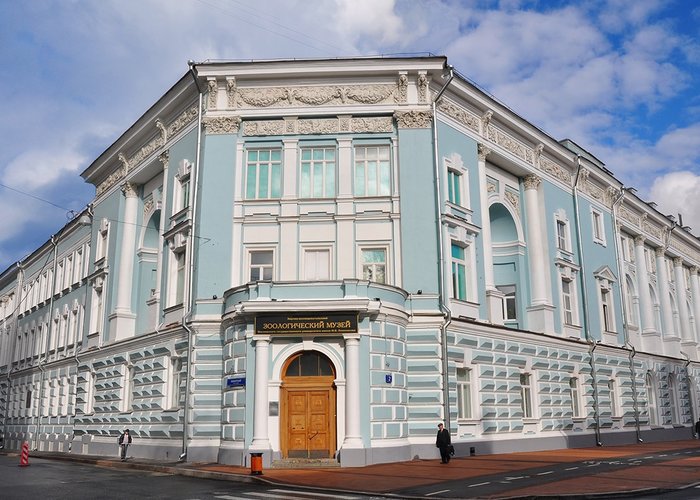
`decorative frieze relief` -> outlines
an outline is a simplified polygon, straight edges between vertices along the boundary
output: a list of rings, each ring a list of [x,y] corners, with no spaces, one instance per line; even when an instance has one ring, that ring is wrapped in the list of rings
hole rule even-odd
[[[663,241],[663,233],[662,229],[652,224],[645,219],[644,218],[642,225],[642,230],[648,234],[652,236],[658,240]]]
[[[478,159],[480,162],[484,162],[489,154],[493,151],[490,149],[485,145],[481,143],[477,144],[477,149]]]
[[[629,210],[623,207],[620,207],[618,213],[619,218],[624,220],[638,227],[640,226],[640,217],[633,213]]]
[[[228,116],[222,117],[206,117],[203,121],[204,129],[206,133],[214,135],[221,134],[234,134],[238,133],[241,120],[241,118],[237,116]]]
[[[227,108],[233,108],[235,105],[236,83],[235,77],[228,77],[226,80]]]
[[[685,255],[695,262],[700,264],[700,251],[693,248],[684,242],[675,237],[671,237],[669,244],[670,247],[679,252]]]
[[[398,84],[398,89],[397,93],[395,97],[395,103],[407,103],[408,76],[404,73],[399,75]]]
[[[543,155],[540,159],[540,169],[545,172],[546,172],[568,185],[572,184],[572,174],[548,158]]]
[[[523,181],[525,189],[537,189],[543,180],[539,177],[535,175],[528,175],[524,177]]]
[[[243,122],[243,136],[260,136],[279,135],[300,134],[304,135],[315,134],[358,133],[390,133],[394,131],[392,117],[355,117],[344,116],[336,118],[310,119],[300,119],[292,118],[273,120],[256,120]]]
[[[229,105],[234,108],[242,108],[246,107],[263,108],[275,105],[280,107],[334,105],[344,105],[349,103],[374,104],[404,102],[401,93],[401,82],[394,84],[332,86],[284,87],[250,88],[240,88],[236,86],[235,81],[227,88]]]
[[[430,111],[412,110],[410,111],[400,111],[395,113],[394,116],[397,122],[398,127],[402,129],[429,128],[432,123],[432,114]]]
[[[480,125],[480,119],[476,114],[468,112],[468,111],[444,99],[440,99],[437,104],[437,109],[471,130],[478,133],[480,130],[479,123]]]
[[[427,76],[425,72],[421,72],[418,76],[417,84],[418,88],[418,103],[426,103],[428,94],[428,80]]]
[[[516,140],[512,137],[493,125],[489,124],[486,128],[487,134],[487,139],[500,146],[513,154],[527,163],[531,165],[533,164],[533,154],[532,149],[529,148],[524,144]]]
[[[131,157],[127,158],[123,153],[119,153],[118,158],[123,167],[118,168],[96,187],[96,196],[100,195],[124,178],[128,172],[136,167],[145,159],[149,157],[153,154],[160,148],[164,146],[168,137],[172,137],[195,120],[198,114],[198,106],[194,105],[182,113],[172,122],[166,127],[160,119],[155,120],[155,126],[160,130],[160,134],[151,140]]]
[[[207,109],[212,110],[216,109],[217,105],[218,93],[218,84],[216,79],[209,79],[207,83],[208,93],[208,99],[207,103],[208,105]]]

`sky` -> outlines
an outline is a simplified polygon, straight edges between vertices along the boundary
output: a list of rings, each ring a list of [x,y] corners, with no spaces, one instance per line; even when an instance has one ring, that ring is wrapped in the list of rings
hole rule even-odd
[[[636,188],[643,199],[656,202],[664,214],[683,214],[683,222],[700,235],[700,0],[477,1],[467,0],[0,0],[0,57],[4,60],[0,85],[0,272],[41,246],[94,197],[94,187],[84,182],[79,174],[188,70],[187,61],[295,58],[324,58],[431,53],[444,56],[462,75],[557,140],[569,138],[603,161],[623,184]]]

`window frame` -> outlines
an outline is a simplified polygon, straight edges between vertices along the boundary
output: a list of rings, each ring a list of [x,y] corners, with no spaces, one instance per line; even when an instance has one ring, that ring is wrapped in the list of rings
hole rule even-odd
[[[605,226],[604,215],[603,211],[595,207],[591,206],[591,214],[592,234],[594,243],[601,244],[599,245],[606,246],[607,244],[606,239]]]
[[[450,264],[451,288],[451,298],[455,300],[468,301],[469,297],[469,291],[468,282],[469,278],[468,273],[469,266],[468,251],[469,246],[452,239],[450,249]],[[454,256],[454,249],[460,249],[462,256],[461,258]],[[460,266],[463,268],[462,281],[459,281],[459,273],[455,272],[459,270]]]
[[[281,199],[282,195],[284,171],[284,152],[282,146],[252,146],[246,148],[244,153],[245,167],[242,198],[246,201],[263,200],[274,200]],[[263,196],[261,189],[261,167],[267,167],[267,172],[266,191]],[[263,151],[269,153],[269,160],[260,160],[260,155]],[[254,185],[251,185],[251,174],[253,165],[255,176]],[[257,153],[258,156],[252,161],[250,157],[251,153]],[[253,190],[251,194],[251,186]]]
[[[507,285],[497,285],[496,288],[503,293],[502,306],[502,310],[504,322],[517,322],[518,320],[517,284],[509,284]],[[511,299],[515,316],[511,317],[508,314],[508,304]]]
[[[475,420],[474,389],[475,385],[474,380],[474,376],[476,372],[472,367],[466,366],[457,366],[455,373],[457,404],[457,420]],[[466,373],[465,380],[460,380],[460,371]]]
[[[352,171],[353,187],[353,196],[357,198],[386,197],[391,196],[393,187],[393,149],[391,143],[379,143],[375,144],[361,143],[353,145],[353,167]],[[372,158],[368,157],[367,152],[373,149],[377,149],[377,165],[373,183],[368,174],[368,163],[371,163]],[[363,178],[359,179],[358,166],[363,165]],[[362,158],[358,158],[358,152],[361,148],[366,151]],[[385,149],[387,153],[387,159],[382,159],[380,152]],[[388,184],[385,190],[382,182],[385,173]],[[370,186],[374,184],[375,192],[371,193]],[[362,185],[362,190],[358,189]],[[385,161],[386,165],[381,162]],[[382,171],[386,168],[386,172]]]
[[[533,383],[533,372],[519,372],[519,380],[521,400],[521,409],[523,413],[523,419],[535,419],[533,392],[534,392]]]
[[[388,274],[389,270],[388,260],[389,256],[389,251],[388,246],[379,246],[369,245],[360,247],[359,251],[360,269],[359,269],[362,279],[376,283],[386,284],[390,283]],[[377,264],[382,265],[382,263],[370,262],[366,262],[364,257],[368,253],[378,251],[383,252],[384,256],[383,268],[384,272],[384,280],[382,281],[367,278],[365,271],[365,266],[370,266],[375,269],[377,268]]]
[[[271,281],[275,280],[276,265],[275,267],[276,259],[276,253],[275,248],[267,247],[256,247],[247,249],[247,278],[249,283],[261,281]],[[265,253],[271,253],[271,259],[270,264],[256,264],[257,270],[270,268],[270,278],[266,280],[264,270],[261,279],[253,279],[253,258],[254,254],[262,254]]]
[[[298,195],[300,200],[317,199],[334,199],[337,195],[338,171],[338,151],[336,145],[304,145],[299,148]],[[316,175],[315,168],[315,164],[321,162],[322,170],[321,195],[317,195],[314,191]],[[309,166],[309,178],[308,193],[305,193],[304,177],[304,168],[307,163]],[[332,168],[329,167],[330,160],[325,157],[325,153],[333,150]],[[314,159],[315,151],[324,151],[324,159]],[[304,159],[304,153],[309,151],[311,152],[311,159],[307,160]],[[332,185],[329,187],[328,174],[332,171]],[[327,193],[327,188],[332,189],[332,193]]]
[[[302,260],[302,264],[303,280],[308,281],[327,281],[332,279],[333,259],[333,254],[331,246],[310,246],[308,247],[303,247],[301,252]],[[325,277],[310,277],[309,274],[307,256],[312,253],[327,253],[327,259]],[[274,260],[273,263],[270,267],[274,267]]]
[[[581,399],[580,380],[578,376],[571,376],[569,379],[569,394],[571,399],[572,419],[579,419],[583,417],[582,412],[583,405]]]

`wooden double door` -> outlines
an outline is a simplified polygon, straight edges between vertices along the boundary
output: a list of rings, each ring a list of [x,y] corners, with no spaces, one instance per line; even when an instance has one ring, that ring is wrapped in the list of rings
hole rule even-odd
[[[295,375],[283,377],[282,396],[281,427],[280,431],[283,458],[334,458],[336,447],[336,391],[334,385],[334,376],[316,374],[308,376]]]

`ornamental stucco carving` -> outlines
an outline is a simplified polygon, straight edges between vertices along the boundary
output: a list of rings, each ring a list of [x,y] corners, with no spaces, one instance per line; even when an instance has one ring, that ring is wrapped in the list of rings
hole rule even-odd
[[[654,250],[656,258],[657,257],[663,257],[665,254],[665,248],[661,247],[658,247]]]
[[[135,184],[131,182],[124,182],[121,186],[121,190],[125,197],[130,198],[136,197],[137,195],[137,189],[136,184]]]
[[[644,220],[642,225],[642,229],[648,234],[654,237],[658,240],[663,240],[663,231],[658,227]]]
[[[398,87],[397,92],[395,96],[395,103],[406,103],[407,101],[408,78],[406,74],[400,74],[398,80]]]
[[[277,120],[259,120],[243,122],[243,136],[299,134],[333,134],[345,132],[360,133],[388,133],[393,131],[393,123],[391,117],[357,117],[344,116],[337,118],[309,119],[288,118]]]
[[[506,190],[504,194],[505,199],[509,202],[514,209],[519,216],[520,214],[520,208],[519,204],[520,200],[519,195],[509,190]]]
[[[480,142],[477,146],[478,160],[482,162],[484,162],[489,154],[493,151],[490,149],[485,145],[481,143]]]
[[[674,267],[680,267],[683,265],[683,261],[682,257],[677,257],[673,258],[673,263]]]
[[[155,124],[161,133],[161,140],[163,144],[167,141],[167,130],[165,126],[162,121],[163,120],[157,119],[156,118]]]
[[[541,170],[548,173],[559,180],[568,185],[571,185],[572,181],[572,177],[571,173],[564,169],[548,158],[545,155],[541,156],[539,161]]]
[[[533,157],[532,150],[503,131],[492,125],[488,125],[487,129],[487,138],[528,163],[533,165]]]
[[[464,109],[453,104],[446,100],[442,99],[437,103],[437,109],[474,132],[480,132],[480,120],[477,115],[469,112]]]
[[[427,101],[428,79],[426,73],[419,73],[417,82],[418,90],[418,103],[426,103]]]
[[[229,94],[229,101],[233,103],[232,107],[269,107],[275,105],[280,107],[299,106],[341,105],[351,102],[363,104],[369,104],[390,103],[400,99],[400,81],[395,84],[359,85],[339,86],[272,87],[246,88],[239,88],[233,87]],[[390,100],[393,95],[394,99]]]
[[[397,122],[398,127],[406,129],[425,128],[430,128],[432,121],[432,113],[428,111],[413,110],[409,111],[400,111],[395,113],[394,116]]]
[[[228,77],[226,80],[227,108],[233,108],[235,105],[236,83],[235,77]]]
[[[236,116],[234,117],[229,116],[225,117],[208,117],[204,119],[203,123],[206,133],[211,135],[230,134],[236,134],[239,130],[239,126],[241,122],[241,118]]]
[[[537,189],[543,180],[539,177],[535,175],[528,175],[523,179],[525,189]]]
[[[618,217],[636,226],[640,226],[640,221],[639,217],[624,207],[620,207],[618,213]]]
[[[216,79],[209,79],[207,83],[208,93],[208,109],[211,110],[216,109],[217,105],[218,93],[218,84]]]
[[[168,126],[168,137],[172,137],[185,127],[194,121],[197,117],[198,113],[198,108],[196,104],[187,110],[182,113]]]
[[[163,165],[165,169],[168,166],[170,154],[169,156],[169,150],[167,150],[163,152],[158,156],[158,159]]]
[[[645,239],[643,235],[638,235],[634,237],[634,242],[636,246],[643,245],[645,241]]]

